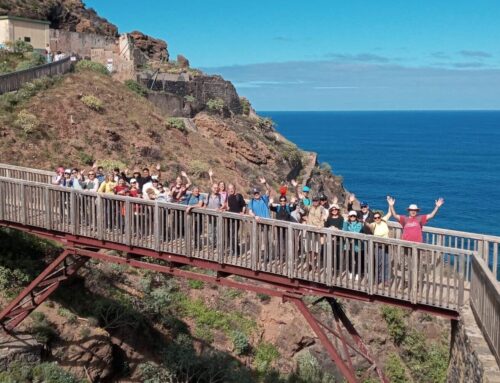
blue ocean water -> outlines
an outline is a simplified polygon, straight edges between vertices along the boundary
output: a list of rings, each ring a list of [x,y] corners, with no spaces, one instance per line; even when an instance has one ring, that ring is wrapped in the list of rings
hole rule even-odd
[[[356,194],[358,199],[368,201],[372,208],[387,209],[386,196],[391,195],[396,198],[396,210],[402,214],[410,203],[417,203],[425,214],[431,211],[437,198],[442,196],[446,201],[436,217],[429,225],[439,227],[496,235],[500,235],[500,111],[414,111],[389,112],[258,112],[264,116],[271,117],[277,125],[277,130],[303,149],[318,152],[320,162],[329,162],[335,174],[343,176],[345,188]]]

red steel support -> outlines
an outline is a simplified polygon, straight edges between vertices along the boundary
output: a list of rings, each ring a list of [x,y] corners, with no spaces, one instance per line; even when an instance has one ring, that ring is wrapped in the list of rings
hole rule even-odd
[[[11,331],[18,325],[34,310],[42,303],[59,287],[60,283],[76,273],[76,271],[89,259],[76,256],[74,250],[66,249],[51,263],[43,270],[41,274],[20,293],[0,314],[0,325],[7,331]],[[72,259],[73,263],[68,263],[68,259]]]

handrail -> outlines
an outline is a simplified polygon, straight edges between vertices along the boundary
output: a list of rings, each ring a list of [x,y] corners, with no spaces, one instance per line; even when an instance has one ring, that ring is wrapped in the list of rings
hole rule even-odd
[[[471,285],[470,294],[470,305],[479,326],[500,367],[500,287],[490,270],[483,260],[479,256],[474,255],[473,260]]]
[[[76,190],[36,182],[0,177],[0,221],[43,228],[51,231],[173,253],[183,256],[196,257],[219,263],[239,266],[253,270],[361,292],[449,310],[459,310],[464,298],[465,265],[474,252],[434,245],[413,243],[397,239],[389,239],[268,219],[259,220],[238,214],[195,208],[188,214],[184,205]]]

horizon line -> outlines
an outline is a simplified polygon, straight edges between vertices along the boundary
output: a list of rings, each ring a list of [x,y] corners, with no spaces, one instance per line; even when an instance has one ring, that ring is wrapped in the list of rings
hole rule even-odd
[[[500,109],[358,109],[348,109],[340,110],[342,109],[322,110],[280,110],[258,110],[254,110],[258,113],[273,112],[325,112],[500,112]]]

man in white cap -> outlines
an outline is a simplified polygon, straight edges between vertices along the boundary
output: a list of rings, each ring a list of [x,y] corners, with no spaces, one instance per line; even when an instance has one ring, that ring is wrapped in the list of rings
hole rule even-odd
[[[418,214],[420,210],[416,204],[412,204],[407,208],[408,212],[408,217],[397,214],[394,207],[395,203],[395,199],[389,196],[387,198],[390,211],[395,219],[401,224],[403,228],[402,239],[405,240],[419,243],[423,242],[422,227],[431,219],[435,216],[439,209],[444,203],[444,199],[440,198],[435,201],[435,207],[432,212],[426,215],[420,215]]]

